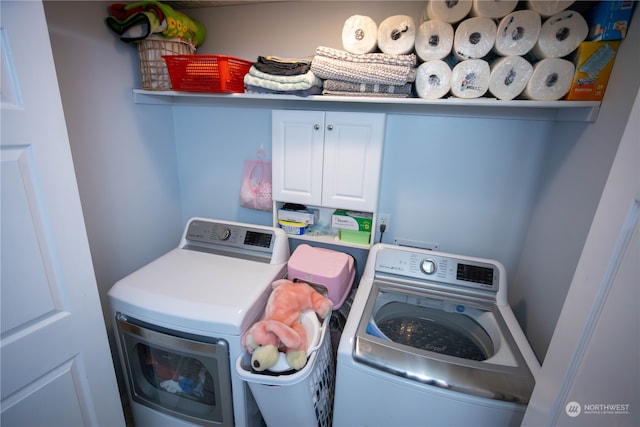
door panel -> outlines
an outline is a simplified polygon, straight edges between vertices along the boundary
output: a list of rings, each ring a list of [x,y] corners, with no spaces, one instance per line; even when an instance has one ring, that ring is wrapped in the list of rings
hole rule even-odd
[[[56,301],[60,298],[55,293],[56,288],[53,282],[52,264],[49,254],[49,249],[45,239],[44,226],[38,202],[38,193],[33,172],[33,159],[30,148],[21,147],[7,148],[1,151],[0,175],[3,206],[11,206],[11,209],[3,209],[1,221],[2,233],[1,271],[3,283],[12,280],[33,284],[28,287],[2,287],[1,314],[1,330],[3,335],[10,330],[46,314],[56,308]]]
[[[124,421],[88,244],[43,7],[39,1],[1,1],[0,5],[2,58],[2,103],[0,153],[1,186],[0,213],[2,231],[0,248],[1,310],[0,360],[1,366],[1,407],[0,422],[1,426],[30,426],[124,425]]]
[[[324,155],[323,194],[322,200],[323,206],[372,212],[376,211],[377,207],[384,135],[385,115],[374,113],[341,113],[327,112]]]
[[[77,365],[72,362],[67,362],[39,379],[24,390],[18,395],[12,398],[15,402],[7,402],[9,409],[3,412],[2,419],[3,425],[23,426],[26,419],[31,425],[52,425],[50,420],[57,420],[55,425],[74,426],[83,425],[82,410],[76,397],[77,393],[73,377],[78,375]],[[54,411],[33,411],[34,404],[40,407],[46,407]],[[60,404],[53,408],[49,408],[49,402],[56,401]]]
[[[322,189],[324,113],[309,111],[283,111],[272,111],[272,166],[272,191],[274,200],[311,205],[321,205]]]

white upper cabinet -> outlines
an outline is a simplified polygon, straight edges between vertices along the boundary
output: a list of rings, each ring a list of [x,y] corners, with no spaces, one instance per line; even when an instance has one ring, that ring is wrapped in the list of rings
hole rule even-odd
[[[382,113],[326,112],[315,111],[274,110],[272,114],[272,133],[273,199],[277,201],[297,203],[305,205],[373,212],[377,210],[382,155],[386,115]]]
[[[322,189],[325,113],[316,111],[299,111],[273,110],[272,118],[272,196],[274,200],[311,205],[320,206],[322,201]]]

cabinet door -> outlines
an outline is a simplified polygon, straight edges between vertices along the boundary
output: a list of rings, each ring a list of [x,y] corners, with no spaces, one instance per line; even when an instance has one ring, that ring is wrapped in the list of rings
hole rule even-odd
[[[325,137],[322,206],[372,212],[377,210],[382,155],[386,114],[380,113],[361,113],[327,112],[325,123]]]
[[[324,133],[324,112],[310,111],[273,110],[272,115],[272,191],[274,200],[318,206],[322,204],[323,145]]]

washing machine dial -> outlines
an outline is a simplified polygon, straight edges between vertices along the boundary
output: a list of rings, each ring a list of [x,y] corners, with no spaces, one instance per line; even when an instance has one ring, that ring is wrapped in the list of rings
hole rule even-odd
[[[423,272],[428,275],[431,275],[435,273],[437,269],[437,265],[435,261],[431,259],[423,259],[421,262],[420,267]]]
[[[231,230],[228,228],[224,227],[219,230],[217,234],[219,240],[225,241],[228,240],[231,235]]]

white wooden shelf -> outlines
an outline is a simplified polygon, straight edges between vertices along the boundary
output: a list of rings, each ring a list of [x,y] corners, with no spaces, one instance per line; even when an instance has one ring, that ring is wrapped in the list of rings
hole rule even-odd
[[[227,94],[168,91],[154,91],[133,89],[133,101],[138,104],[223,106],[249,108],[294,109],[333,111],[354,111],[443,116],[559,121],[596,122],[600,107],[600,101],[544,101],[522,100],[503,101],[492,98],[467,99],[453,98],[430,100],[419,98],[355,97],[341,96],[328,96],[316,95],[305,97],[299,97],[291,95],[235,93]]]
[[[338,246],[356,248],[369,250],[374,243],[366,244],[368,245],[344,241],[335,236],[298,235],[286,235],[291,239],[299,240],[303,241],[307,241],[311,243],[322,243],[322,244]],[[372,241],[375,236],[372,235]]]

